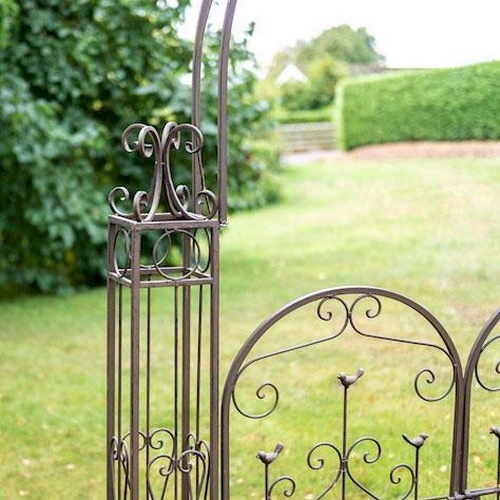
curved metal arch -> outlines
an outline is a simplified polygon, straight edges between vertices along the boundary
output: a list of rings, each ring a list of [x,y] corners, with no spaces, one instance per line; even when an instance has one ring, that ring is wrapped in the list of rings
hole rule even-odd
[[[219,54],[219,60],[217,116],[217,169],[218,173],[219,221],[222,226],[227,225],[227,130],[228,126],[227,115],[228,72],[232,26],[237,1],[230,0],[227,5],[223,23]],[[202,0],[197,20],[192,61],[192,87],[191,91],[192,123],[197,129],[201,129],[201,121],[202,69],[203,63],[204,41],[207,30],[210,15],[215,4],[213,0]],[[199,156],[193,156],[192,161],[193,178],[192,178],[194,198],[203,190],[203,167]]]
[[[474,343],[466,365],[464,377],[464,418],[464,429],[469,429],[470,425],[471,411],[472,386],[474,379],[474,374],[478,378],[477,370],[479,361],[484,350],[488,347],[490,343],[500,338],[500,334],[489,341],[488,339],[494,330],[500,323],[500,309],[497,309],[491,316],[485,324]],[[467,488],[468,472],[469,446],[469,433],[465,431],[464,435],[462,463],[461,466],[461,483],[462,489],[459,491],[465,491]],[[497,372],[500,373],[500,361],[496,368]],[[492,390],[479,383],[483,388],[492,392]]]
[[[280,309],[257,327],[240,349],[235,357],[227,375],[222,395],[221,418],[221,473],[222,500],[230,500],[230,409],[232,405],[234,391],[240,375],[245,368],[250,365],[253,361],[244,364],[254,346],[258,343],[273,326],[293,312],[309,304],[328,298],[337,298],[348,295],[356,295],[360,298],[364,297],[387,298],[400,303],[410,308],[426,320],[434,329],[444,344],[446,352],[452,364],[455,389],[455,404],[452,455],[452,465],[450,477],[450,495],[459,490],[460,484],[458,471],[461,466],[461,458],[463,454],[461,437],[463,433],[464,422],[463,399],[464,383],[463,372],[459,354],[455,345],[450,336],[439,321],[432,313],[415,301],[399,293],[381,288],[362,286],[350,286],[346,287],[337,287],[314,292],[296,299]],[[305,347],[312,344],[300,345],[293,348],[280,350],[279,354]],[[399,340],[382,337],[376,337],[385,340]],[[262,355],[258,360],[266,358]],[[319,341],[325,341],[330,339],[323,339]],[[333,335],[332,339],[339,335]]]
[[[219,198],[220,202],[219,217],[221,225],[227,225],[227,187],[228,135],[227,103],[228,91],[228,73],[231,36],[236,6],[238,0],[229,0],[226,7],[222,31],[222,36],[219,59],[219,78],[218,101],[218,161],[219,183]]]
[[[192,77],[192,123],[197,129],[201,129],[201,86],[204,38],[207,28],[209,16],[213,5],[213,0],[203,0],[198,17],[193,51],[192,66],[193,64]],[[195,201],[203,188],[203,168],[199,155],[192,156],[192,182],[194,197]],[[199,213],[199,206],[195,202],[195,212]],[[221,200],[219,193],[219,205]]]
[[[204,38],[206,31],[211,10],[213,4],[213,0],[203,0],[197,22],[192,62],[193,66],[192,79],[192,123],[195,127],[200,128],[201,122],[201,88],[202,66],[203,58]]]
[[[237,0],[229,0],[226,5],[219,54],[218,94],[217,153],[218,188],[219,196],[219,221],[222,226],[227,225],[227,179],[228,157],[228,117],[227,108],[229,63],[231,36]],[[214,4],[213,0],[203,0],[199,12],[197,23],[193,55],[192,96],[192,122],[195,127],[200,128],[201,122],[201,86],[204,37],[206,33],[209,17]],[[201,189],[201,165],[198,157],[193,157],[193,190],[196,195]]]

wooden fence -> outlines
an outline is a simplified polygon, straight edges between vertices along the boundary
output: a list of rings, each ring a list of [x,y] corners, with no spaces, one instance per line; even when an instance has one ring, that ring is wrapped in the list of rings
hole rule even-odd
[[[318,150],[327,150],[336,149],[336,140],[334,126],[332,122],[321,122],[317,123],[308,123],[286,124],[280,125],[278,129],[278,134],[280,142],[280,148],[283,153],[287,153]]]

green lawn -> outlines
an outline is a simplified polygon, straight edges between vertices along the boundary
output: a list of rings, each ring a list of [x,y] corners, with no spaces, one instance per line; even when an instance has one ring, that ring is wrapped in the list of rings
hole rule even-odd
[[[399,291],[432,310],[452,335],[464,359],[484,321],[500,304],[500,212],[497,207],[500,184],[500,159],[416,160],[374,162],[339,158],[332,163],[287,167],[282,176],[284,202],[258,211],[233,215],[222,239],[222,364],[224,373],[241,343],[257,324],[279,307],[298,296],[322,288],[352,284],[374,285]],[[105,399],[105,291],[101,289],[61,298],[41,297],[0,302],[0,446],[2,462],[0,469],[0,498],[67,499],[104,499]],[[323,403],[334,374],[315,370],[322,356],[321,351],[304,358],[292,372],[297,375],[314,372],[311,394],[294,385],[300,401],[310,397],[315,407]],[[254,457],[268,431],[282,430],[285,436],[300,433],[299,448],[312,445],[304,430],[309,415],[306,410],[284,424],[271,422],[244,439],[250,456]],[[401,421],[411,421],[411,413],[387,405],[377,418],[378,430]],[[435,477],[447,462],[430,462],[428,480],[439,487],[443,480]],[[372,364],[382,367],[393,361],[393,353],[378,350]],[[234,498],[261,498],[246,475],[249,489]],[[482,477],[487,459],[477,450],[477,478]],[[363,403],[372,403],[369,392],[360,391]],[[306,490],[295,498],[312,498]],[[355,352],[356,346],[348,344],[346,353]],[[239,477],[239,464],[235,464],[236,481]],[[399,462],[398,456],[388,461],[392,464]],[[483,413],[493,413],[489,405]]]

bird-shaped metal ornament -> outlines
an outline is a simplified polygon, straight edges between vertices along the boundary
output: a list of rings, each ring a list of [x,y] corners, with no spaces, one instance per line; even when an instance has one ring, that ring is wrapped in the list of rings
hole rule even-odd
[[[284,448],[284,446],[280,441],[276,446],[273,452],[269,452],[259,451],[257,455],[257,458],[264,464],[268,465],[275,461],[278,456],[282,451]]]
[[[342,384],[345,388],[349,388],[352,385],[365,373],[363,368],[359,368],[355,374],[353,375],[348,375],[343,372],[339,372],[338,378]]]
[[[428,435],[424,433],[421,433],[420,435],[414,438],[409,438],[406,434],[402,434],[403,439],[408,443],[418,449],[422,447],[425,441],[428,437]]]

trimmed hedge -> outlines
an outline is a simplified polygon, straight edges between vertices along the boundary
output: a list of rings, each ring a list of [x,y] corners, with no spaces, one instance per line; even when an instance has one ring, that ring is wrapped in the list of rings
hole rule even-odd
[[[296,111],[280,111],[276,113],[275,117],[278,123],[283,124],[310,123],[325,122],[331,122],[333,118],[333,113],[332,106],[328,106],[320,109]]]
[[[349,150],[362,145],[393,142],[427,140],[432,141],[454,141],[500,139],[500,61],[496,61],[458,68],[412,71],[380,75],[343,81],[340,89],[336,112],[339,146],[343,150]]]

